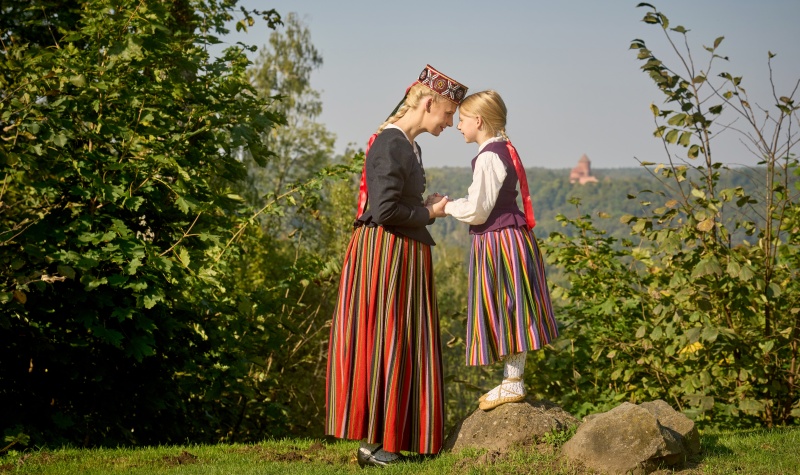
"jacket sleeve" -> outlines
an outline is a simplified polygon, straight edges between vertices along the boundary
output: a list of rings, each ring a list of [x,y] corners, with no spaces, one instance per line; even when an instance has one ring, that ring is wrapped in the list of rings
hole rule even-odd
[[[401,135],[392,135],[385,140],[373,144],[367,164],[367,184],[369,192],[369,205],[372,210],[373,218],[377,224],[396,226],[415,227],[424,227],[430,222],[430,216],[421,198],[415,200],[403,199],[403,190],[417,159],[409,142]]]

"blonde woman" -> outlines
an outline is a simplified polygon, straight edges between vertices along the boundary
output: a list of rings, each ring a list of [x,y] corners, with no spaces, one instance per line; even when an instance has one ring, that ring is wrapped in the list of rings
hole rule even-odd
[[[422,201],[426,184],[420,147],[414,139],[425,132],[437,136],[453,124],[454,114],[467,88],[428,65],[408,90],[401,104],[370,140],[367,149],[355,228],[345,255],[337,303],[331,326],[326,391],[326,434],[340,438],[362,440],[356,457],[360,466],[384,466],[402,460],[401,450],[429,454],[438,453],[443,442],[444,403],[438,310],[434,290],[431,250],[434,242],[426,227],[437,217],[443,217],[446,199]]]

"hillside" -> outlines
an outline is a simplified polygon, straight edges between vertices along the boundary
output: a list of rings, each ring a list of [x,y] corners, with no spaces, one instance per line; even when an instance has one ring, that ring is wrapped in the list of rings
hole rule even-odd
[[[629,237],[628,227],[619,220],[625,214],[640,215],[646,206],[662,206],[667,199],[661,197],[667,186],[661,183],[644,168],[595,169],[592,174],[598,178],[598,182],[582,185],[569,183],[569,169],[530,168],[526,170],[537,223],[536,234],[541,239],[555,231],[568,232],[555,220],[559,213],[571,218],[590,214],[597,227],[618,238]],[[465,167],[426,168],[428,192],[437,192],[449,195],[453,199],[465,196],[471,180],[471,170]],[[718,190],[741,187],[758,202],[765,172],[761,169],[734,168],[720,171]],[[468,243],[468,226],[451,219],[438,219],[431,228],[432,233],[437,241],[453,244]],[[740,210],[733,204],[722,211],[726,220],[733,219]],[[741,232],[731,238],[734,243],[747,237]],[[574,198],[581,200],[579,208],[569,202]],[[753,210],[745,210],[751,215]],[[670,197],[676,196],[669,192]]]

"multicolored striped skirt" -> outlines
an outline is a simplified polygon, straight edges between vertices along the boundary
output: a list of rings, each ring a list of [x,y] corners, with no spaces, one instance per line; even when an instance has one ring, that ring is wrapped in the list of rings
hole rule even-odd
[[[438,311],[434,288],[430,246],[386,231],[381,227],[362,227],[355,229],[346,253],[341,278],[338,299],[331,326],[326,390],[326,434],[341,438],[360,440],[366,438],[369,443],[383,443],[383,449],[391,452],[410,451],[421,453],[438,453],[443,443],[444,427],[443,379]]]
[[[488,365],[507,355],[541,348],[559,336],[545,275],[544,265],[535,236],[532,231],[525,228],[509,227],[473,236],[470,258],[468,316],[466,346],[467,365]]]

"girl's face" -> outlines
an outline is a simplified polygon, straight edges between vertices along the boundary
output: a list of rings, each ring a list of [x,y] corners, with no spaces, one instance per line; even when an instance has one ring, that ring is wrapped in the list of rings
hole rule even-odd
[[[428,132],[435,136],[439,136],[441,132],[448,127],[453,126],[453,119],[457,108],[456,104],[448,100],[443,100],[435,101],[431,100],[429,108],[429,114],[426,114],[427,124],[426,128]]]
[[[463,134],[466,143],[473,143],[477,142],[479,134],[479,117],[470,115],[462,110],[463,111],[459,111],[459,120],[457,128]]]

